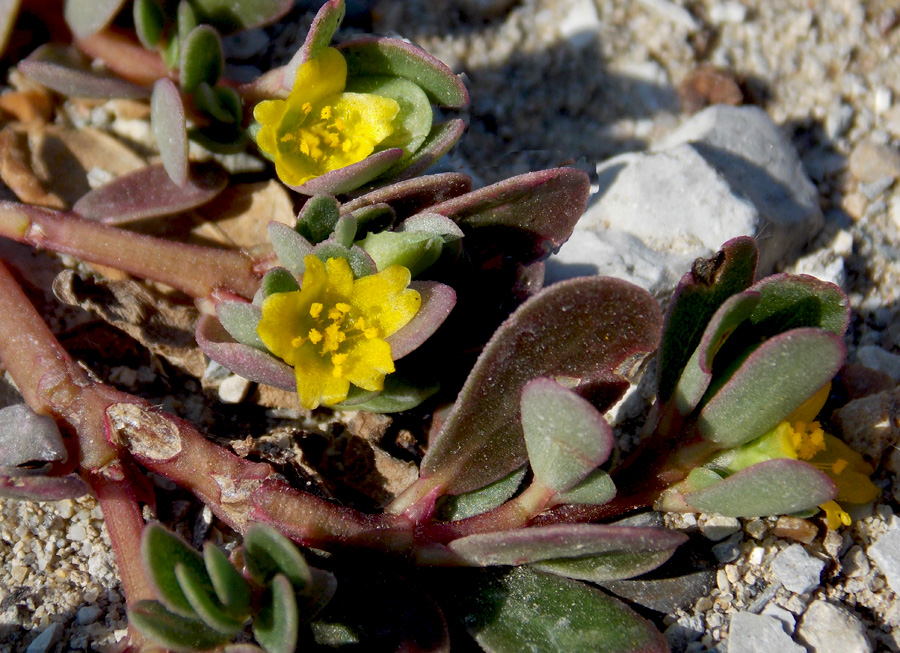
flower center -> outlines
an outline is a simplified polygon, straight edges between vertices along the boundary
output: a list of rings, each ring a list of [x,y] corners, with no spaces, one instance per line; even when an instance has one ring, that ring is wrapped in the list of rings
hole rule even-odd
[[[288,151],[295,153],[299,152],[309,157],[319,164],[323,164],[327,156],[337,150],[347,153],[354,147],[353,141],[346,136],[344,132],[345,126],[344,120],[336,113],[333,105],[328,104],[315,111],[311,103],[307,102],[301,106],[301,114],[296,132],[287,132],[281,136],[280,140]]]
[[[819,422],[803,423],[805,422],[795,422],[790,429],[790,433],[791,443],[797,453],[798,458],[804,460],[810,460],[818,453],[825,450],[824,430],[820,426]]]
[[[315,302],[310,305],[309,314],[312,326],[307,329],[308,324],[303,327],[304,333],[292,339],[291,345],[297,349],[309,343],[322,358],[329,357],[333,367],[332,375],[337,379],[343,376],[343,365],[346,361],[353,341],[360,338],[371,339],[381,336],[379,327],[369,325],[363,316],[359,315],[348,303],[337,302],[327,310],[322,302]]]

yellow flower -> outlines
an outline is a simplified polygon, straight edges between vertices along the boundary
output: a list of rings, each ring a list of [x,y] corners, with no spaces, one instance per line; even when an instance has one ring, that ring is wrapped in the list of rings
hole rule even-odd
[[[819,422],[813,420],[824,404],[830,389],[829,383],[776,427],[762,436],[734,450],[723,454],[710,464],[714,467],[720,467],[735,472],[761,461],[780,458],[788,458],[806,461],[826,474],[839,489],[835,499],[819,506],[826,512],[829,528],[835,529],[842,524],[850,525],[850,517],[837,502],[854,504],[867,503],[877,497],[881,492],[869,479],[874,470],[860,455],[841,440],[824,432]]]
[[[348,67],[343,56],[334,48],[328,48],[319,56],[298,66],[294,84],[288,98],[262,101],[254,107],[254,118],[262,125],[256,139],[259,148],[274,159],[277,176],[287,185],[300,185],[329,171],[345,167],[363,160],[373,152],[375,147],[395,130],[391,123],[400,110],[396,100],[366,93],[344,93]]]
[[[324,264],[315,256],[307,255],[301,290],[270,295],[262,304],[262,317],[256,330],[268,350],[295,368],[298,395],[303,408],[312,409],[322,405],[333,405],[346,399],[351,384],[370,391],[383,390],[384,376],[394,371],[390,344],[384,340],[408,323],[417,312],[421,303],[420,293],[406,287],[410,281],[410,271],[396,264],[376,274],[355,279],[347,261],[342,258],[330,258]]]

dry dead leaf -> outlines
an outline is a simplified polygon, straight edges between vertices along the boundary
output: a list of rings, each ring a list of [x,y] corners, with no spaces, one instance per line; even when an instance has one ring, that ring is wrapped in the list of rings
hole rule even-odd
[[[12,116],[17,120],[24,123],[37,122],[48,122],[53,116],[53,104],[49,95],[43,88],[24,91],[10,91],[0,95],[0,110]]]
[[[45,189],[29,163],[30,155],[26,134],[12,126],[8,126],[0,131],[0,178],[22,202],[54,209],[66,209],[66,204],[61,198]]]

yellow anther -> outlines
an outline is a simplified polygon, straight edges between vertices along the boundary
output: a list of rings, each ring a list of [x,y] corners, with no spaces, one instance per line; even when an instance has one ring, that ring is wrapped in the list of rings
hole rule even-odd
[[[332,107],[327,105],[321,109],[320,116],[321,119],[326,121],[332,117]]]
[[[849,462],[844,459],[839,459],[835,461],[831,467],[832,471],[835,475],[839,475],[849,466]]]
[[[348,304],[343,302],[339,302],[335,304],[335,308],[345,314],[349,312],[351,310],[351,306]]]
[[[323,336],[322,333],[315,329],[310,329],[308,336],[309,340],[314,344],[318,344],[322,340]]]
[[[363,330],[364,338],[370,339],[375,338],[379,336],[379,329],[375,327],[371,327]]]
[[[303,113],[307,115],[312,111],[312,107],[311,103],[307,102],[306,102],[302,104],[301,109]]]
[[[314,319],[318,319],[323,309],[323,304],[319,302],[315,302],[311,304],[309,311],[310,316],[314,318]]]
[[[305,340],[306,339],[301,336],[296,336],[298,337],[294,337],[291,341],[291,345],[296,348],[300,348],[305,341]]]

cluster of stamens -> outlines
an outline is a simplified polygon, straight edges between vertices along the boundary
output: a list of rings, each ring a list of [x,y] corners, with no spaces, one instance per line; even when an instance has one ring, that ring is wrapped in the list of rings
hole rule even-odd
[[[346,125],[340,116],[335,115],[334,108],[330,105],[324,106],[307,124],[307,120],[313,111],[312,105],[307,101],[301,108],[303,115],[296,133],[292,132],[286,133],[280,137],[281,141],[290,147],[297,148],[303,154],[310,157],[318,163],[322,163],[327,153],[326,148],[332,150],[340,150],[345,153],[351,150],[354,143],[342,133]]]
[[[315,346],[322,345],[317,351],[321,357],[329,356],[333,367],[332,375],[337,379],[343,376],[342,366],[349,354],[340,352],[341,346],[349,339],[361,337],[371,339],[379,336],[379,328],[368,325],[363,316],[351,317],[351,306],[343,302],[338,302],[326,312],[322,302],[315,302],[310,305],[309,314],[316,325],[309,329],[306,334],[295,337],[291,342],[292,346],[299,348],[308,342]]]

